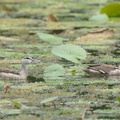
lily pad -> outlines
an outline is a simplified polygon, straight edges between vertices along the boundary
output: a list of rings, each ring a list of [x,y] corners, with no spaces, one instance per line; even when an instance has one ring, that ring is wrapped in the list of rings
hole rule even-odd
[[[45,68],[44,72],[44,76],[63,76],[65,74],[65,70],[64,69],[61,65],[57,64],[53,64],[55,65],[51,65],[46,68]]]
[[[109,16],[108,18],[107,14],[100,14],[92,16],[89,20],[91,21],[100,22],[104,22],[109,20]]]
[[[59,38],[61,37],[54,36],[50,34],[37,32],[37,34],[39,37],[41,39],[46,42],[54,44],[61,44],[63,40],[69,40],[65,38]]]
[[[120,97],[119,98],[118,96],[117,101],[120,102]]]
[[[86,51],[81,47],[77,45],[67,44],[64,45],[56,46],[52,48],[52,53],[58,56],[62,57],[75,63],[79,63],[81,62],[77,59],[85,59],[86,57]]]
[[[120,14],[120,3],[113,3],[109,4],[103,7],[100,11],[101,14],[105,13],[106,14],[110,17],[112,17],[119,16]]]

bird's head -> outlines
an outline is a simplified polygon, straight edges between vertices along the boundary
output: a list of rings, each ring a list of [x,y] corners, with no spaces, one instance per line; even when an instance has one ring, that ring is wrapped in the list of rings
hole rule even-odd
[[[22,63],[25,64],[29,64],[33,62],[35,60],[33,58],[29,56],[26,56],[22,58]]]

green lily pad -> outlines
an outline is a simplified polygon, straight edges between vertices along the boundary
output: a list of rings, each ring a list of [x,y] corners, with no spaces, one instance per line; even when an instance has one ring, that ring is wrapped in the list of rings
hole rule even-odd
[[[39,37],[41,39],[46,42],[54,44],[61,44],[63,40],[69,40],[65,38],[59,38],[61,37],[54,36],[50,34],[37,32],[37,34]]]
[[[118,96],[117,101],[120,102],[120,97],[119,98]]]
[[[112,17],[119,16],[120,14],[120,3],[113,3],[109,4],[103,7],[100,11],[101,14],[105,13],[106,14],[110,17]]]
[[[105,14],[100,14],[92,16],[89,20],[91,21],[100,22],[104,22],[109,20],[108,16]]]
[[[67,44],[64,45],[56,46],[52,48],[52,53],[56,55],[71,61],[75,63],[79,63],[81,62],[77,59],[85,59],[86,57],[86,51],[81,47],[77,45]]]
[[[63,76],[65,74],[65,70],[64,69],[61,65],[57,64],[53,64],[55,65],[51,65],[46,68],[45,68],[44,72],[44,76],[56,76],[54,77],[59,76]]]

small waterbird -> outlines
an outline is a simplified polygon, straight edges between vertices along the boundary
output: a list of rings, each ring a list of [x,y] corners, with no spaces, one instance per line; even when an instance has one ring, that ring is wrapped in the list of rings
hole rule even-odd
[[[108,75],[115,76],[116,74],[116,76],[120,75],[120,67],[118,67],[111,65],[104,64],[98,65],[100,64],[96,65],[91,65],[85,68],[82,68],[83,71],[89,74],[96,75]]]
[[[17,70],[7,69],[0,69],[0,78],[7,79],[15,79],[13,80],[17,79],[15,80],[19,79],[18,80],[22,79],[26,79],[28,75],[28,73],[27,68],[28,64],[32,63],[34,61],[32,57],[26,56],[21,59],[22,63],[21,61],[22,65],[22,68],[20,72],[16,71]]]

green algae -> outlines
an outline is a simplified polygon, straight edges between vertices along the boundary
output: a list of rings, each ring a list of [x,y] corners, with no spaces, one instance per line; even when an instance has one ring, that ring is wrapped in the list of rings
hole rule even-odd
[[[120,63],[120,58],[106,58],[101,60],[109,63]]]
[[[92,63],[104,62],[114,64],[118,64],[120,60],[118,56],[114,56],[114,54],[111,54],[110,48],[110,44],[113,44],[117,41],[119,41],[119,35],[120,29],[117,27],[120,25],[119,20],[112,18],[107,22],[99,22],[101,23],[87,21],[93,14],[97,14],[99,10],[107,1],[103,0],[83,1],[85,0],[76,1],[70,0],[72,1],[64,0],[65,1],[54,0],[46,1],[44,2],[40,0],[16,0],[18,1],[12,0],[4,0],[4,3],[8,8],[16,8],[16,11],[10,11],[2,8],[2,12],[0,15],[0,32],[1,36],[19,39],[19,40],[10,41],[1,40],[0,49],[0,65],[3,69],[7,67],[10,68],[19,69],[21,66],[20,61],[21,57],[26,56],[31,56],[36,59],[40,60],[40,62],[29,66],[29,74],[33,76],[32,78],[35,83],[31,83],[25,80],[8,80],[2,79],[0,83],[0,103],[2,115],[1,114],[0,119],[7,120],[7,119],[11,120],[15,119],[19,120],[23,119],[24,120],[33,120],[44,119],[48,120],[63,119],[81,119],[82,114],[85,109],[91,105],[89,104],[95,103],[96,107],[93,114],[89,111],[86,112],[85,119],[99,119],[100,115],[109,114],[113,115],[115,113],[117,116],[119,113],[119,106],[116,102],[116,98],[118,97],[120,85],[118,76],[114,77],[102,77],[90,76],[81,71],[80,68],[87,66],[89,62],[92,58]],[[81,62],[84,64],[76,64],[54,56],[51,52],[51,50],[55,45],[46,43],[41,41],[37,35],[34,35],[36,31],[48,33],[52,34],[56,36],[65,37],[71,40],[67,41],[64,41],[63,44],[70,43],[81,45],[87,50],[89,49],[101,51],[104,51],[104,54],[98,52],[98,57],[97,62],[95,60],[95,56],[92,55],[92,51],[89,55],[90,58]],[[87,41],[83,40],[76,41],[75,39],[84,33],[101,29],[106,27],[115,29],[115,37],[108,39],[90,40]],[[48,66],[56,63],[63,65],[66,72],[65,76],[55,77],[43,77],[43,70]],[[41,105],[39,101],[55,96],[59,96],[55,103],[57,110],[54,109],[53,104],[49,103],[45,105]],[[47,17],[52,13],[58,17],[58,22],[50,21],[46,21],[46,17]],[[28,109],[23,109],[17,108],[10,102],[15,101],[24,105]],[[98,107],[100,101],[101,104],[107,104],[110,109],[105,111],[106,107],[102,108]],[[5,95],[4,84],[9,84],[11,88]],[[73,29],[75,33],[68,33],[65,31]],[[44,81],[36,81],[35,77],[44,79]],[[33,110],[30,108],[36,108]],[[101,118],[104,120],[105,117]],[[0,3],[3,3],[1,0]],[[110,104],[106,103],[110,102]]]

